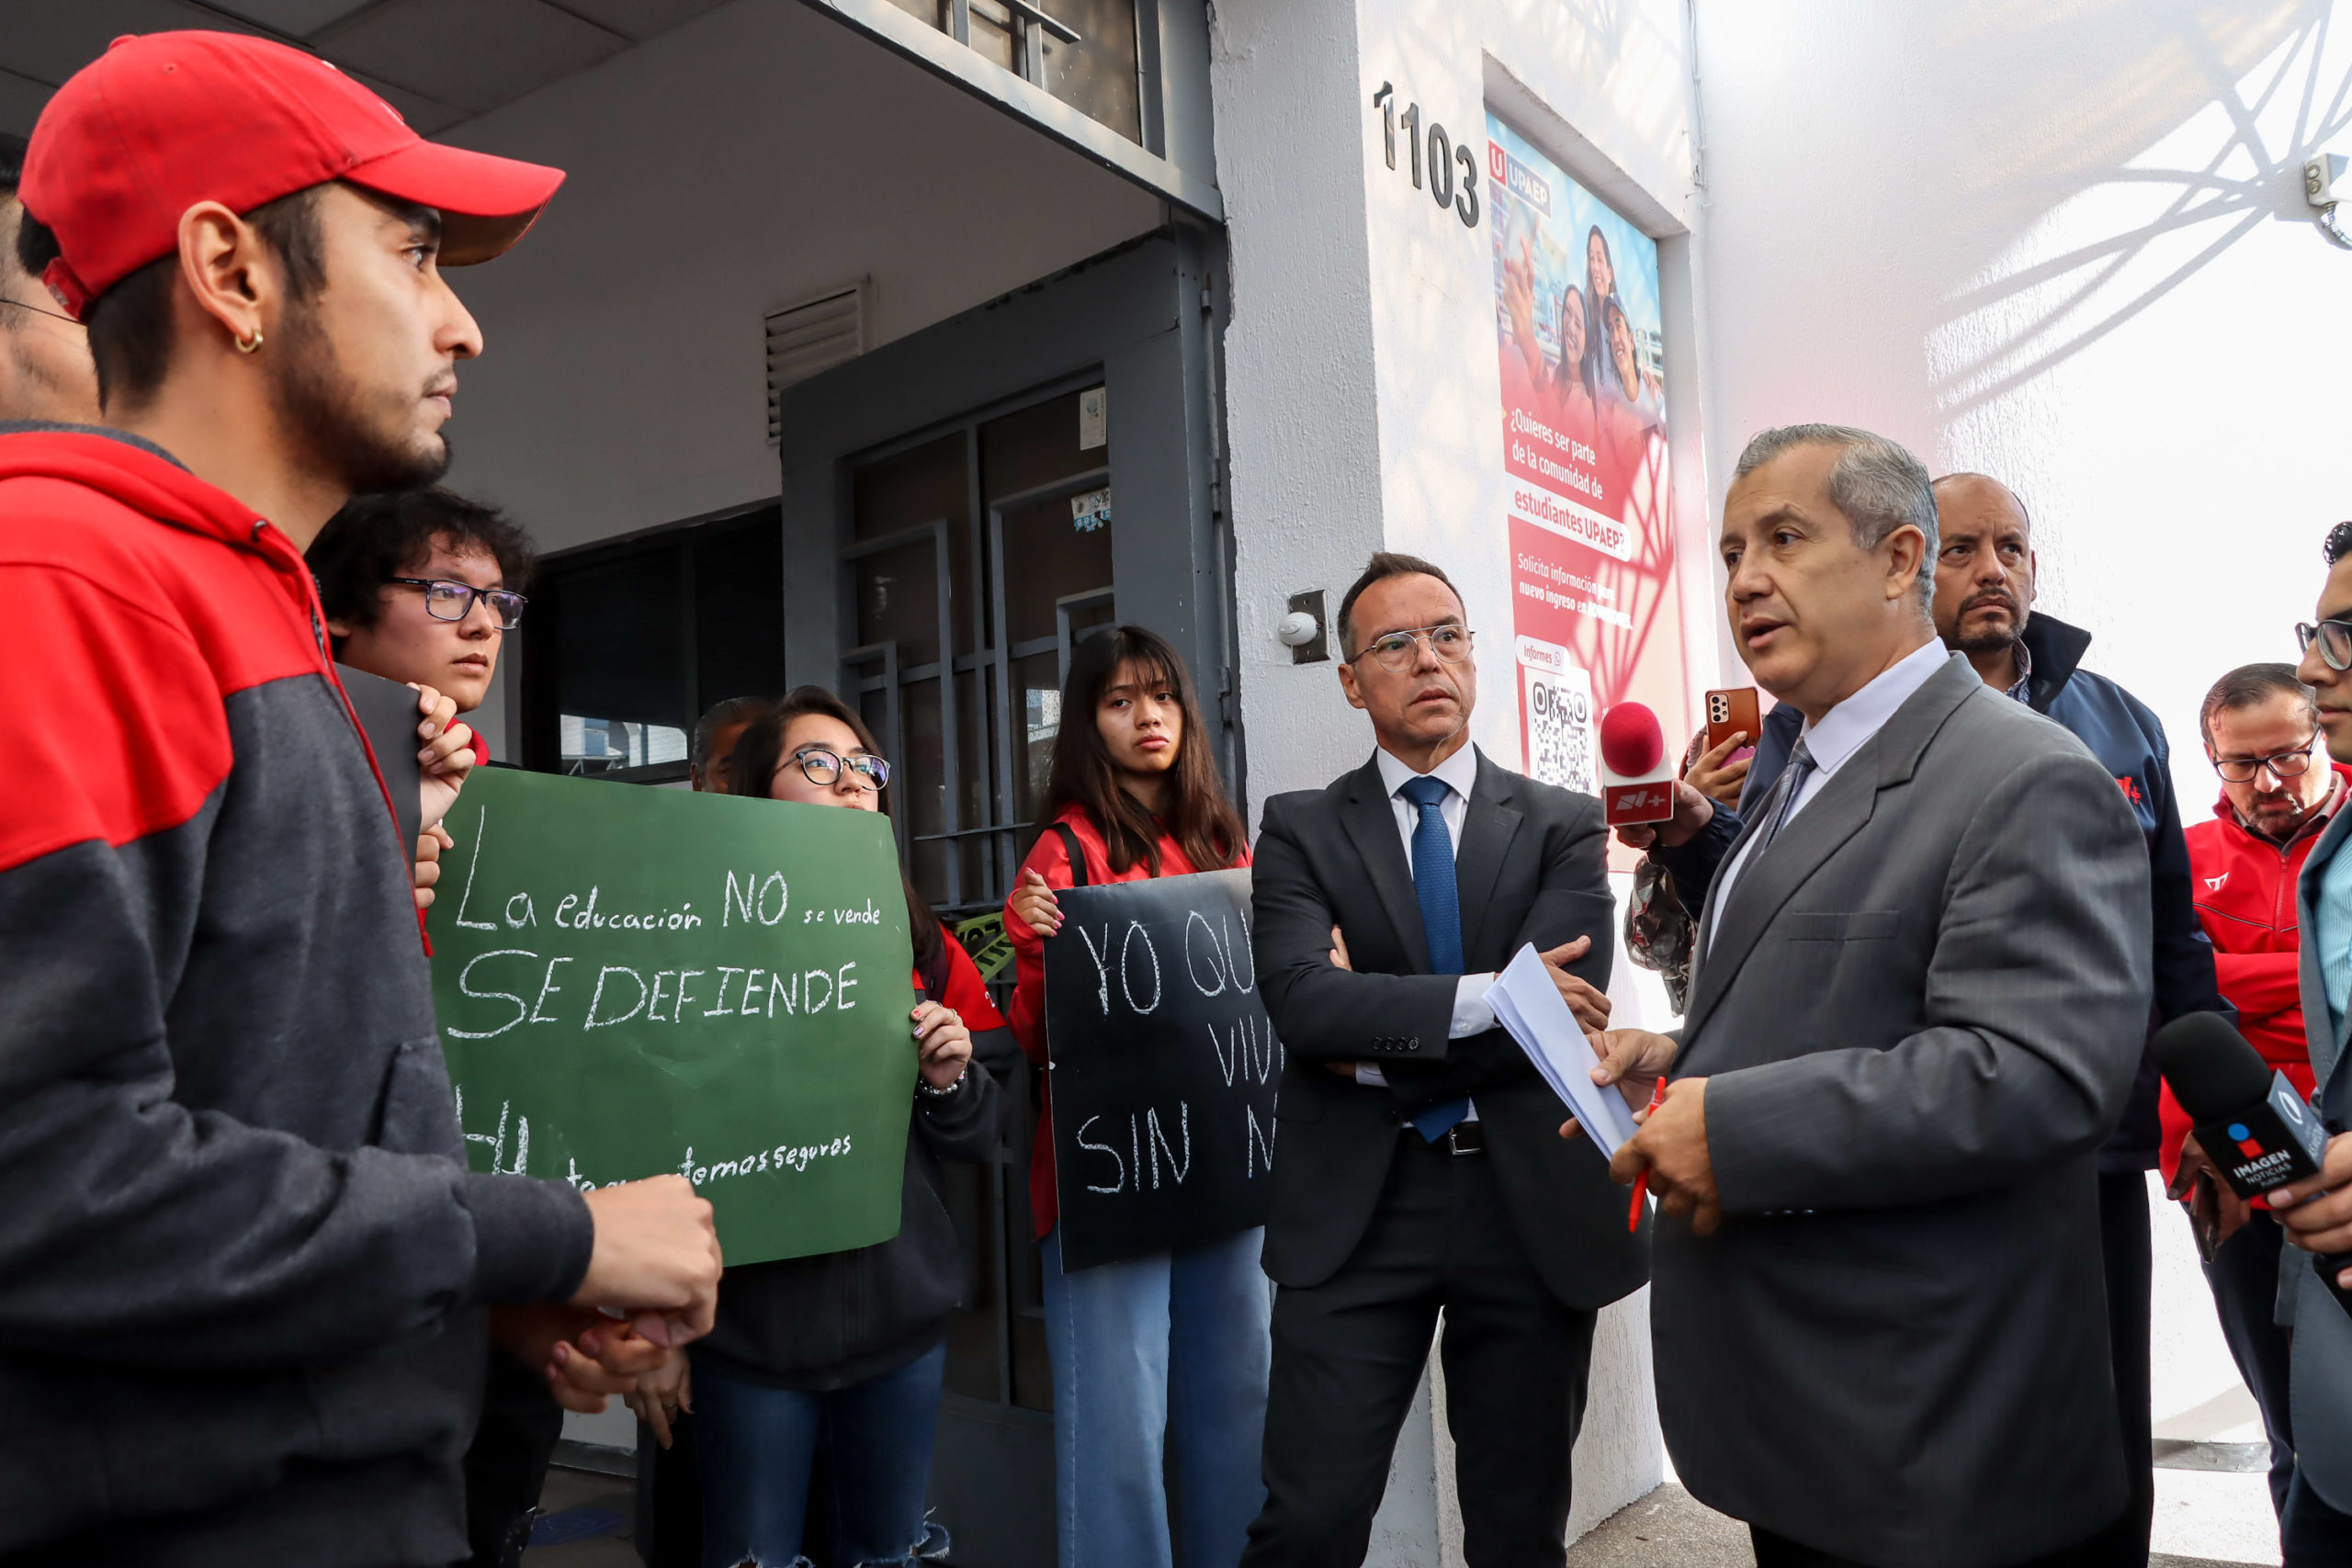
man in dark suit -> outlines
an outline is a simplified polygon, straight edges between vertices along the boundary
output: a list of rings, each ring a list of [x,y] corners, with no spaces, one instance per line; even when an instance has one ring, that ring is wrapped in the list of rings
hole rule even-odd
[[[1646,1275],[1646,1234],[1628,1234],[1625,1201],[1593,1150],[1555,1138],[1562,1107],[1482,1000],[1494,976],[1525,942],[1544,950],[1555,985],[1588,1030],[1605,1026],[1612,919],[1599,802],[1498,769],[1467,742],[1477,679],[1464,607],[1441,569],[1411,557],[1379,553],[1343,599],[1339,620],[1343,692],[1374,722],[1375,757],[1327,787],[1269,800],[1253,867],[1254,938],[1261,992],[1287,1055],[1277,1111],[1281,1131],[1262,1258],[1277,1292],[1264,1465],[1268,1501],[1251,1530],[1245,1568],[1361,1564],[1399,1428],[1420,1378],[1441,1309],[1448,1422],[1455,1443],[1465,1559],[1475,1568],[1562,1563],[1572,1449],[1581,1417],[1596,1309],[1637,1289]]]
[[[2111,775],[2073,734],[1987,687],[1965,658],[1940,646],[1930,615],[1939,522],[1924,468],[1899,446],[1855,429],[1800,425],[1758,435],[1741,457],[1724,507],[1722,539],[1732,632],[1758,682],[1804,718],[1787,763],[1726,857],[1701,913],[1690,1008],[1680,1039],[1628,1030],[1604,1034],[1605,1071],[1644,1103],[1658,1073],[1671,1070],[1668,1095],[1614,1161],[1621,1179],[1646,1168],[1661,1205],[1652,1308],[1660,1416],[1679,1476],[1700,1500],[1750,1523],[1761,1568],[2070,1568],[2102,1562],[2130,1495],[2110,1368],[2101,1266],[2098,1155],[2131,1095],[2152,993],[2149,866],[2137,819]]]

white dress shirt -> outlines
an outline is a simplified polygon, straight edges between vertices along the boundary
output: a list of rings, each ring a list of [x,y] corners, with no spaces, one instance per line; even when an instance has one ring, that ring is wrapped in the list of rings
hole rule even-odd
[[[1457,857],[1465,819],[1468,797],[1475,786],[1477,769],[1476,749],[1466,743],[1428,773],[1449,786],[1438,807]],[[1375,760],[1384,786],[1388,793],[1408,868],[1412,862],[1412,840],[1419,820],[1419,807],[1400,793],[1406,784],[1421,775],[1384,749],[1375,751]],[[1448,1037],[1462,1038],[1494,1028],[1495,1019],[1483,996],[1497,977],[1494,971],[1460,976]],[[1386,1082],[1377,1065],[1359,1065],[1356,1081],[1383,1088]]]
[[[1807,719],[1799,733],[1815,763],[1792,801],[1783,827],[1816,795],[1839,769],[1876,734],[1905,702],[1950,660],[1966,656],[1947,650],[1940,641],[1932,637],[1831,709],[1818,723]],[[1710,942],[1753,844],[1752,835],[1734,854],[1719,874],[1706,902]]]

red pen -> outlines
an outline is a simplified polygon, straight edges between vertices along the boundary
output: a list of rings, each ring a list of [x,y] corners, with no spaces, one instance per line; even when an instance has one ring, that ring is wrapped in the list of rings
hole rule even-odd
[[[1645,1166],[1636,1176],[1633,1183],[1628,1220],[1628,1233],[1637,1232],[1648,1185],[1649,1168]],[[1648,1110],[1654,1112],[1664,1101],[1668,1080],[1661,1075],[1655,1086]]]

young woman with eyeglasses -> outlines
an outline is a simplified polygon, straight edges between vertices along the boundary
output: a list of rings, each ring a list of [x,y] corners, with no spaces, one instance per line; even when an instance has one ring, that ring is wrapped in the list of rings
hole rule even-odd
[[[1186,1568],[1231,1568],[1264,1497],[1260,1461],[1270,1356],[1271,1287],[1259,1264],[1262,1230],[1254,1228],[1203,1246],[1064,1273],[1060,1261],[1049,1094],[1033,1151],[1030,1198],[1043,1247],[1044,1298],[1053,1380],[1059,1554],[1062,1568],[1171,1568],[1170,1531],[1163,1478],[1163,1441],[1175,1447]],[[1055,890],[1249,865],[1245,828],[1224,792],[1188,671],[1170,643],[1142,627],[1124,626],[1080,642],[1070,660],[1039,834],[1006,908],[1005,928],[1017,959],[1012,1029],[1033,1062],[1045,1066],[1042,941],[1061,924]]]
[[[666,1447],[671,1416],[682,1406],[693,1412],[705,1568],[802,1561],[812,1463],[821,1438],[831,1461],[829,1561],[843,1564],[912,1564],[945,1555],[946,1531],[925,1521],[923,1502],[943,1379],[946,1323],[967,1294],[965,1255],[941,1190],[943,1159],[984,1162],[996,1147],[1015,1047],[970,958],[902,874],[915,962],[910,1027],[919,1044],[898,1235],[855,1250],[728,1269],[722,1277],[715,1330],[691,1349],[692,1367],[643,1384],[629,1401]],[[861,717],[830,691],[803,685],[753,722],[736,744],[728,771],[733,795],[876,811],[891,773]]]

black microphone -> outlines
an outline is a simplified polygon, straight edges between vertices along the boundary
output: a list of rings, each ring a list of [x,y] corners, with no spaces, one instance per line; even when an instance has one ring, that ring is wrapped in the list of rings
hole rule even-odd
[[[2238,1196],[2246,1200],[2320,1173],[2328,1136],[2318,1117],[2282,1072],[2275,1071],[2232,1024],[2217,1013],[2199,1012],[2178,1017],[2157,1031],[2151,1044],[2160,1070],[2184,1111],[2191,1118],[2199,1145]],[[2336,1283],[2336,1274],[2352,1264],[2352,1254],[2313,1257],[2314,1270],[2349,1311],[2352,1295]]]
[[[2161,1072],[2184,1111],[2193,1120],[2198,1143],[2240,1198],[2250,1198],[2319,1173],[2327,1139],[2318,1119],[2282,1072],[2276,1072],[2223,1017],[2208,1011],[2179,1016],[2157,1031],[2152,1046]]]

